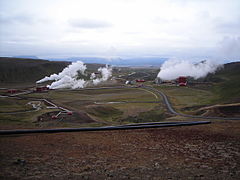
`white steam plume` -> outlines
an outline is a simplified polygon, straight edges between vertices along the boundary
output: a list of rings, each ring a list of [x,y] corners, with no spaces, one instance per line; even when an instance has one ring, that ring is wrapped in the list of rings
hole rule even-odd
[[[169,60],[165,62],[164,62],[160,69],[160,71],[157,76],[158,77],[164,80],[172,80],[177,78],[180,76],[190,76],[196,79],[203,77],[205,77],[208,73],[212,73],[215,72],[220,65],[212,61],[203,61],[199,63],[195,64],[191,62],[184,60]]]
[[[95,79],[96,77],[95,73],[92,73],[90,77],[91,80]]]
[[[37,82],[37,83],[41,83],[46,81],[59,80],[66,76],[68,76],[74,78],[76,75],[77,77],[78,71],[82,74],[84,74],[85,71],[87,67],[82,63],[84,62],[78,61],[76,62],[74,62],[70,65],[64,69],[63,70],[63,71],[58,74],[53,74],[50,76],[49,77],[47,76],[44,78],[38,81]]]
[[[90,84],[92,84],[96,85],[100,83],[109,79],[112,74],[112,68],[106,65],[106,67],[101,67],[97,70],[101,73],[101,77],[95,77],[97,76],[93,73],[91,74],[89,82],[83,79],[78,79],[78,73],[85,75],[85,71],[87,68],[85,64],[84,66],[84,63],[80,61],[76,61],[78,62],[74,62],[63,70],[63,71],[58,74],[52,74],[51,76],[47,76],[44,78],[36,82],[38,83],[42,83],[48,81],[55,81],[50,85],[47,86],[51,89],[71,88],[72,89],[83,88]]]
[[[112,75],[112,68],[110,66],[106,65],[106,67],[101,67],[98,69],[98,73],[99,72],[101,73],[101,77],[99,78],[94,79],[95,78],[95,74],[93,75],[92,73],[91,77],[93,80],[92,81],[94,85],[96,85],[104,81],[107,81]]]
[[[77,88],[83,88],[85,85],[85,80],[81,79],[77,79],[78,73],[79,71],[83,76],[85,71],[87,68],[85,64],[84,66],[84,63],[80,61],[76,61],[78,62],[74,62],[63,70],[63,71],[58,74],[53,74],[50,76],[49,77],[47,76],[44,78],[38,81],[37,82],[37,83],[41,83],[47,81],[54,81],[51,85],[47,86],[51,89],[68,88],[76,89]]]
[[[85,86],[86,81],[82,79],[78,79],[78,80],[74,78],[68,76],[64,76],[63,78],[59,80],[54,82],[49,86],[47,86],[51,89],[57,89],[68,88],[75,89],[80,88],[84,88]]]

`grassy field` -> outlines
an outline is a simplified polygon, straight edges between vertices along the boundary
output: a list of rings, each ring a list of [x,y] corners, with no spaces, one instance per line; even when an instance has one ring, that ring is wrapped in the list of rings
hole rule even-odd
[[[156,88],[162,91],[168,96],[171,103],[177,111],[191,113],[201,107],[202,107],[213,104],[216,102],[219,97],[218,95],[214,94],[215,93],[209,90],[205,90],[188,87],[168,86],[158,86]]]
[[[138,116],[139,113],[149,111],[158,104],[134,103],[122,103],[104,104],[110,102],[120,102],[125,101],[129,102],[138,101],[156,101],[155,96],[148,92],[138,89],[102,89],[100,90],[94,90],[66,91],[53,92],[54,95],[50,94],[49,95],[51,98],[62,104],[75,109],[76,110],[81,109],[85,111],[89,114],[96,119],[100,121],[104,121],[112,123],[118,123],[124,121],[128,121],[125,119],[132,116]],[[63,99],[59,98],[59,96],[64,97]],[[101,104],[94,104],[99,103]]]
[[[148,122],[161,121],[167,120],[170,116],[162,102],[161,98],[148,90],[140,88],[131,88],[127,89],[109,89],[87,90],[53,90],[46,93],[34,93],[22,96],[26,97],[43,98],[49,99],[53,102],[68,109],[80,114],[85,113],[95,122],[87,123],[82,123],[86,120],[81,121],[82,116],[79,117],[80,121],[74,122],[65,120],[61,122],[58,120],[52,121],[49,117],[47,122],[36,122],[39,115],[53,111],[54,110],[47,110],[45,107],[39,111],[18,115],[0,114],[1,122],[3,124],[9,123],[14,125],[26,125],[34,127],[74,127],[91,126],[114,125],[128,123]],[[196,112],[199,108],[215,104],[219,96],[210,89],[188,87],[168,86],[157,86],[154,87],[164,92],[169,98],[172,104],[177,111],[192,114],[196,114]],[[26,105],[29,100],[16,100],[12,99],[8,100],[1,99],[1,110],[5,112],[29,110],[33,107]],[[144,103],[144,101],[148,101],[159,102],[157,103]],[[178,120],[183,119],[180,117],[176,117],[172,120]]]
[[[71,90],[57,91],[59,90],[50,91],[47,93],[36,93],[23,96],[26,97],[44,98],[48,98],[58,103],[63,103],[69,105],[73,107],[79,107],[82,103],[85,104],[86,102],[91,103],[97,102],[124,101],[129,101],[127,102],[136,101],[155,101],[156,97],[152,94],[148,92],[142,90],[136,89],[101,89],[97,90]]]
[[[145,122],[169,120],[170,115],[163,104],[161,98],[152,92],[143,88],[134,88],[122,89],[118,89],[72,90],[52,90],[46,93],[34,93],[26,95],[22,95],[23,97],[42,98],[46,98],[59,105],[77,113],[74,118],[70,121],[58,122],[60,121],[52,122],[49,112],[57,110],[49,110],[44,106],[40,111],[36,112],[17,114],[3,114],[2,112],[24,111],[33,109],[27,103],[31,100],[0,99],[0,114],[1,124],[6,124],[8,123],[17,125],[26,124],[31,127],[42,126],[47,126],[54,127],[58,126],[65,127],[94,126],[118,124],[132,122]],[[182,87],[174,86],[154,86],[166,94],[169,98],[176,111],[191,114],[196,114],[200,115],[206,113],[201,108],[218,104],[232,103],[239,102],[240,98],[239,69],[240,63],[225,64],[224,69],[221,69],[214,74],[210,74],[205,78],[198,81],[209,82],[208,85],[202,85]],[[115,77],[121,76],[122,84],[127,80],[131,80],[136,78],[151,79],[147,82],[143,84],[153,86],[153,80],[157,73],[158,69],[116,68],[112,71]],[[50,62],[41,60],[32,62],[32,59],[30,64],[25,67],[29,68],[39,63],[43,65]],[[43,122],[35,123],[40,115],[47,117],[47,121]],[[183,120],[184,118],[175,116],[170,118],[173,120]],[[94,72],[99,65],[93,65],[91,70]],[[6,89],[0,89],[0,92],[3,96],[6,92]],[[156,103],[144,103],[144,101],[152,101]],[[25,64],[21,62],[17,66]],[[214,109],[213,113],[218,113]]]
[[[100,118],[106,122],[109,122],[113,124],[122,124],[131,123],[150,122],[163,121],[168,116],[165,114],[166,110],[164,108],[157,103],[120,103],[118,104],[114,104],[101,106],[97,105],[91,105],[86,107],[86,111],[90,114],[95,116],[95,118]]]
[[[189,86],[185,87],[173,86],[157,86],[156,88],[164,92],[168,97],[171,103],[176,111],[188,114],[198,115],[211,116],[234,117],[239,117],[240,109],[238,104],[239,100],[236,98],[232,99],[230,95],[228,97],[222,98],[222,94],[218,92],[222,90],[220,90],[220,84],[218,84],[208,87],[193,87]],[[236,96],[234,93],[233,97]]]
[[[1,114],[0,112],[0,128],[2,129],[6,129],[23,128],[31,128],[40,127],[36,124],[37,122],[38,116],[40,116],[42,114],[53,111],[51,110],[43,109],[39,111],[35,111],[26,113],[6,114]]]
[[[47,93],[34,93],[26,95],[22,97],[43,98],[49,99],[53,102],[60,106],[62,106],[74,112],[82,114],[85,113],[96,122],[88,123],[72,123],[72,121],[67,122],[66,120],[62,122],[52,122],[50,117],[46,118],[49,120],[42,122],[36,122],[39,115],[57,110],[50,110],[46,109],[46,105],[43,106],[41,110],[37,112],[23,113],[21,115],[17,114],[0,114],[0,118],[3,125],[8,123],[16,126],[20,125],[24,126],[28,123],[28,127],[37,127],[35,126],[47,127],[51,126],[64,127],[97,126],[105,124],[113,125],[131,122],[142,122],[159,121],[163,119],[164,115],[163,109],[159,108],[159,103],[144,103],[144,101],[151,101],[156,102],[161,101],[152,93],[140,88],[136,89],[132,88],[126,89],[110,89],[88,90],[54,90]],[[21,100],[11,99],[1,99],[2,112],[31,110],[32,106],[26,105],[30,100]],[[84,118],[85,117],[80,116],[79,119]]]
[[[27,104],[30,101],[24,100],[20,100],[5,98],[1,98],[0,101],[0,113],[7,112],[24,111],[28,110],[32,110],[32,106]]]
[[[136,116],[129,116],[121,121],[125,122],[139,123],[148,122],[157,122],[165,120],[166,117],[165,112],[163,108],[159,106],[155,106],[155,107],[148,111],[145,111],[141,112]]]

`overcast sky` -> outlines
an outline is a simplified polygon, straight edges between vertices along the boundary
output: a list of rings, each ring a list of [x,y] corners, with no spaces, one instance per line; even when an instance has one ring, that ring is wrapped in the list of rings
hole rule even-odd
[[[240,0],[0,0],[0,56],[33,55],[43,57],[95,56],[116,57],[124,57],[155,56],[166,57],[191,58],[223,58],[240,59]]]

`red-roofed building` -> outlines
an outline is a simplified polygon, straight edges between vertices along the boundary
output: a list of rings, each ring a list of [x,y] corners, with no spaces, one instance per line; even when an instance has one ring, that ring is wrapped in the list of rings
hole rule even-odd
[[[183,76],[180,76],[178,79],[178,85],[181,86],[186,86],[187,84],[187,77]]]

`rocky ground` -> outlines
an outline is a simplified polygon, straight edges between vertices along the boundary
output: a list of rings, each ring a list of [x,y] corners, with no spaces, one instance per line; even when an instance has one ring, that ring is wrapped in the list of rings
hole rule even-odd
[[[43,134],[8,136],[0,136],[0,179],[239,179],[240,173],[240,121],[216,121],[212,124],[196,126],[133,130],[90,132]]]

